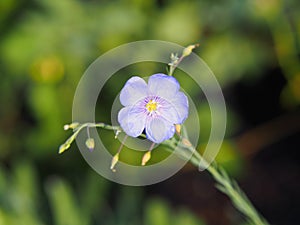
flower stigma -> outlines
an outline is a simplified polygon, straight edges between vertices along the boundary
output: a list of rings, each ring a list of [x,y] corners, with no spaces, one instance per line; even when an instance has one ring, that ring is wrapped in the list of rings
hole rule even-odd
[[[149,113],[153,113],[152,112],[157,110],[157,107],[158,103],[151,99],[146,105],[146,109],[147,109]]]

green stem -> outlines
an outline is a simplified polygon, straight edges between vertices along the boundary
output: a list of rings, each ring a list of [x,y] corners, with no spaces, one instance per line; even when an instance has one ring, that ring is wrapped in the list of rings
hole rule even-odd
[[[80,124],[76,122],[69,125],[65,125],[66,129],[73,128],[73,133],[59,148],[59,155],[68,149],[69,149],[72,143],[76,138],[82,129],[86,128],[102,128],[108,130],[122,131],[120,130],[122,129],[118,126],[113,126],[103,123],[88,123]],[[74,124],[74,128],[73,126]]]
[[[199,46],[199,44],[193,44],[195,45],[190,45],[186,47],[183,51],[181,56],[178,59],[177,54],[174,55],[173,53],[171,56],[171,63],[167,64],[170,66],[168,74],[170,77],[171,75],[172,77],[173,73],[177,67],[185,57],[189,56],[192,52],[193,49]]]
[[[236,209],[240,211],[247,219],[251,224],[260,225],[268,225],[268,223],[256,210],[246,195],[241,189],[236,182],[236,181],[229,177],[226,171],[219,165],[215,162],[207,167],[207,171],[211,174],[217,183],[216,187],[225,194],[229,197]],[[207,164],[201,155],[197,151],[194,146],[185,146],[184,148],[188,149],[194,153],[190,161],[193,164],[198,167],[201,161],[203,161]]]
[[[234,180],[230,178],[226,171],[220,166],[215,162],[214,162],[206,168],[209,173],[210,173],[217,183],[216,187],[230,198],[231,201],[238,211],[242,213],[251,224],[260,225],[268,225],[268,223],[256,210],[246,195]],[[187,138],[185,138],[185,142],[178,140],[174,136],[173,138],[162,143],[162,145],[166,146],[166,150],[172,153],[178,147],[182,150],[180,156],[184,158],[189,160],[192,164],[198,167],[200,164],[200,162],[205,162],[204,158],[200,155],[194,146],[192,146]],[[61,153],[68,149],[79,133],[82,129],[86,127],[90,128],[91,127],[102,128],[108,130],[118,131],[121,132],[121,128],[118,126],[112,126],[107,124],[101,123],[86,123],[82,124],[78,124],[73,130],[73,135],[59,148],[59,153]],[[191,158],[189,154],[185,154],[186,150],[189,150],[192,154]]]

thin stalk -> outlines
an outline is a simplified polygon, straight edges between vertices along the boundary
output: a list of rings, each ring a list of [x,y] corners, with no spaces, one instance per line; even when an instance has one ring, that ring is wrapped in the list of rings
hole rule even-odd
[[[237,210],[241,212],[246,218],[249,223],[256,225],[268,225],[268,223],[256,210],[246,195],[241,189],[236,182],[236,181],[229,177],[229,176],[225,170],[215,162],[207,167],[207,170],[212,176],[217,183],[216,186],[220,191],[227,195]],[[200,163],[204,159],[198,152],[195,147],[191,144],[187,138],[184,139],[184,142],[173,137],[173,138],[162,143],[166,148],[167,151],[173,153],[176,148],[180,148],[182,150],[179,156],[189,160],[189,162],[198,167]],[[73,135],[63,144],[61,146],[59,150],[59,154],[63,152],[69,148],[71,144],[82,129],[86,127],[94,127],[121,132],[121,128],[118,126],[112,126],[107,124],[101,123],[83,123],[85,124],[80,124],[73,129]],[[192,153],[192,156],[186,154],[186,149]],[[140,135],[144,137],[146,135]]]
[[[251,224],[260,225],[267,225],[269,224],[256,210],[246,195],[241,189],[238,185],[236,181],[229,177],[226,171],[219,165],[215,162],[207,167],[207,171],[211,174],[217,183],[216,186],[219,190],[228,196],[233,204],[237,210],[241,212]],[[193,154],[193,160],[189,160],[192,164],[198,167],[202,160],[207,164],[204,159],[197,151],[194,146],[188,146],[184,147],[194,153]]]

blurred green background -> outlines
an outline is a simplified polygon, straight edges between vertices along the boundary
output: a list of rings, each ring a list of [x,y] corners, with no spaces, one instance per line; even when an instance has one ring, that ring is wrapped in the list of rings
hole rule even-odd
[[[214,182],[205,172],[201,173],[189,165],[167,181],[147,187],[128,187],[112,183],[99,176],[86,163],[74,144],[64,155],[58,155],[58,148],[70,133],[63,131],[63,125],[71,121],[73,96],[77,85],[86,68],[101,54],[119,45],[137,40],[154,39],[169,41],[185,46],[196,43],[201,43],[195,52],[204,59],[215,74],[223,89],[228,111],[226,138],[217,159],[239,182],[254,204],[272,224],[296,224],[299,219],[300,182],[299,163],[295,154],[299,150],[300,130],[299,106],[300,100],[300,3],[296,0],[251,0],[244,1],[236,0],[200,1],[158,0],[154,1],[132,0],[99,1],[93,0],[1,0],[0,5],[0,218],[0,225],[28,225],[43,224],[66,225],[119,224],[156,225],[245,224],[242,217],[231,205],[228,199],[214,188]],[[135,67],[129,67],[120,78],[113,79],[105,86],[103,96],[110,96],[102,102],[96,119],[110,124],[110,113],[103,113],[100,109],[109,111],[114,97],[112,93],[119,91],[128,77],[134,74],[149,75],[158,68],[152,65],[144,64]],[[201,125],[201,134],[198,148],[203,150],[210,131],[210,110],[192,80],[182,78],[175,71],[175,75],[194,100],[199,98],[198,112]],[[105,139],[114,153],[120,144],[114,140],[111,132],[103,132]]]

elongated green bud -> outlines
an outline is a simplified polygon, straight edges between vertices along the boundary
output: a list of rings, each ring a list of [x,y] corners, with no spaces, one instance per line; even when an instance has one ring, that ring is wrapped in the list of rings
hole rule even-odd
[[[142,159],[142,161],[141,165],[144,166],[145,166],[147,162],[151,159],[151,151],[147,151],[144,155]]]
[[[199,44],[193,44],[195,45],[190,45],[183,50],[182,57],[184,57],[189,56],[192,52],[193,49],[199,46]]]
[[[72,122],[74,123],[64,125],[64,130],[73,129],[77,128],[79,125],[79,123],[77,122]]]
[[[115,154],[112,160],[110,169],[114,172],[116,172],[115,167],[115,166],[119,160],[119,153]]]
[[[65,143],[61,145],[60,144],[59,150],[59,154],[63,153],[65,151],[70,147],[70,143]]]

